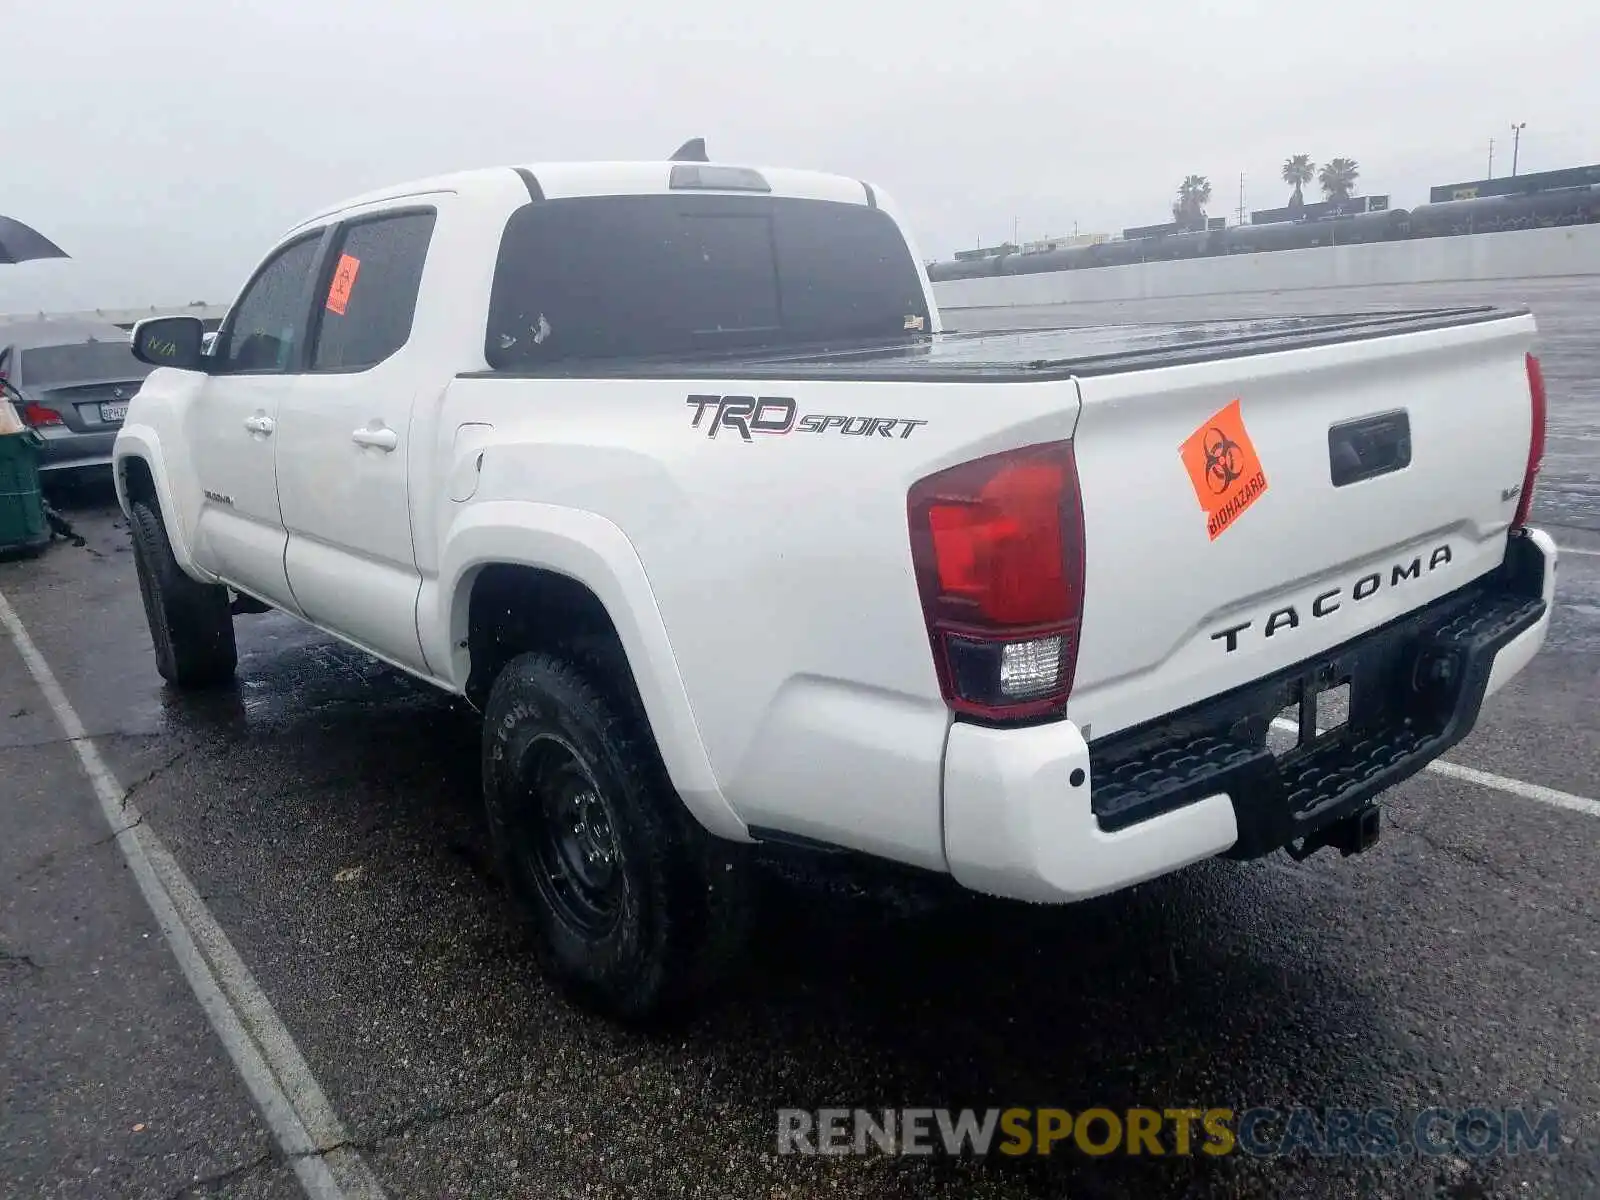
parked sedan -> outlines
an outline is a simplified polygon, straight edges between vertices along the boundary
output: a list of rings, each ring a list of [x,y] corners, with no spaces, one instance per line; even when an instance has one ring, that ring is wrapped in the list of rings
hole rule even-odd
[[[151,369],[134,358],[127,333],[115,325],[64,321],[35,321],[0,326],[0,377],[4,377],[24,422],[37,430],[45,439],[39,458],[40,471],[50,473],[109,469],[113,444],[131,399]]]

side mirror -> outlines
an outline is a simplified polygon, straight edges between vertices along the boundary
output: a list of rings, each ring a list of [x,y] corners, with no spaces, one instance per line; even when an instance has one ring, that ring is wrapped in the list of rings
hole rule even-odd
[[[135,359],[155,367],[170,367],[187,370],[203,369],[203,340],[206,332],[201,318],[184,315],[143,319],[135,324],[131,339],[132,351]]]

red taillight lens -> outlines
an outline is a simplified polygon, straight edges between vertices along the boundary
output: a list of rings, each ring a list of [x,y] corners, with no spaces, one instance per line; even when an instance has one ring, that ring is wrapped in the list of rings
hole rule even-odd
[[[63,424],[62,418],[59,413],[36,403],[29,403],[24,407],[22,415],[24,420],[30,425],[36,427]]]
[[[912,555],[939,680],[947,703],[958,713],[998,720],[1050,715],[1063,709],[1073,681],[1082,598],[1083,544],[1081,503],[1071,442],[1034,446],[962,464],[917,482],[908,497]]]
[[[1530,394],[1531,430],[1528,455],[1523,484],[1512,526],[1518,528],[1525,526],[1529,520],[1536,485],[1545,449],[1547,421],[1547,395],[1540,360],[1529,352],[1525,360]]]

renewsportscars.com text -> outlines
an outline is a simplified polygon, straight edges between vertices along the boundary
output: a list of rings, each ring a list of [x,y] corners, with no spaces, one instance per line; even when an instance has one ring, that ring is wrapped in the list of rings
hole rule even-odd
[[[1477,1107],[1454,1109],[1435,1107],[1407,1113],[1392,1109],[1230,1108],[1091,1108],[1080,1110],[1017,1107],[1005,1109],[779,1109],[777,1125],[778,1154],[815,1155],[1048,1155],[1053,1154],[1176,1156],[1195,1155],[1273,1157],[1300,1154],[1322,1157],[1456,1156],[1470,1158],[1557,1152],[1560,1140],[1558,1114],[1553,1110]]]

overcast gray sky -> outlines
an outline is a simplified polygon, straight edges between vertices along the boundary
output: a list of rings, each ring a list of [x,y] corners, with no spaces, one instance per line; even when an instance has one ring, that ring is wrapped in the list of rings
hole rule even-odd
[[[1250,208],[1283,203],[1278,166],[1289,153],[1357,158],[1363,191],[1391,193],[1396,207],[1422,202],[1430,184],[1483,176],[1494,137],[1496,175],[1510,171],[1512,121],[1525,121],[1523,171],[1600,161],[1600,5],[1579,0],[1433,1],[1152,0],[1087,6],[1002,0],[808,0],[804,3],[473,0],[5,0],[0,32],[0,211],[36,225],[74,259],[0,267],[0,312],[227,301],[279,232],[328,201],[393,181],[465,167],[566,158],[660,158],[694,135],[720,160],[809,167],[865,177],[894,194],[926,258],[1020,234],[1103,231],[1169,219],[1168,200],[1185,173],[1206,173],[1215,186],[1210,215],[1233,215],[1242,171]]]

